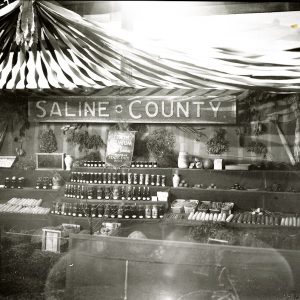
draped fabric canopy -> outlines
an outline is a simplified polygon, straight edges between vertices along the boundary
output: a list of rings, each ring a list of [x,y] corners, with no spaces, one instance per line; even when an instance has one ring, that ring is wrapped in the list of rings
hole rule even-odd
[[[52,2],[43,1],[18,0],[0,9],[0,89],[5,90],[39,90],[43,89],[60,90],[78,90],[85,91],[90,89],[97,90],[109,87],[130,88],[137,90],[148,88],[152,90],[156,88],[172,91],[182,90],[181,94],[200,89],[231,91],[241,91],[246,89],[280,93],[296,93],[300,91],[300,54],[297,50],[300,46],[299,32],[291,37],[294,41],[292,50],[290,47],[291,43],[276,50],[276,55],[261,53],[248,53],[235,49],[219,46],[204,46],[201,55],[197,56],[174,49],[162,49],[134,45],[130,35],[115,34],[95,23],[86,20],[80,16]],[[156,49],[152,53],[149,49]]]

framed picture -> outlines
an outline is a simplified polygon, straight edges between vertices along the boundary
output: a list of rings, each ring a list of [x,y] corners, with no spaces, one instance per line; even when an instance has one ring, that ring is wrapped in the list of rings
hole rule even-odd
[[[36,169],[39,170],[64,170],[64,153],[36,153]]]
[[[44,251],[48,251],[60,253],[61,236],[61,232],[62,231],[43,228],[42,231],[43,231],[42,242],[42,250]]]

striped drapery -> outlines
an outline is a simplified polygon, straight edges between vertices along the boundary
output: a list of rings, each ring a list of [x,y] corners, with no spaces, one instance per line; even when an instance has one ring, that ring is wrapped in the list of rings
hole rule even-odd
[[[56,4],[42,0],[33,2],[33,10],[24,10],[24,1],[16,1],[6,6],[0,10],[0,43],[1,47],[0,62],[0,88],[9,90],[20,89],[47,89],[80,90],[99,89],[116,86],[121,87],[131,87],[137,90],[147,88],[162,88],[168,90],[184,89],[188,94],[190,90],[199,89],[232,90],[239,91],[249,89],[280,93],[295,93],[300,91],[300,61],[299,52],[282,47],[274,55],[263,53],[246,53],[232,49],[221,47],[214,47],[206,48],[201,55],[197,56],[168,49],[160,49],[151,54],[146,47],[132,45],[130,38],[126,41],[123,35],[113,35],[107,30]],[[15,25],[20,21],[20,6],[23,12],[35,13],[34,18],[29,18],[27,24],[34,24],[34,34],[38,41],[25,44],[20,43]]]

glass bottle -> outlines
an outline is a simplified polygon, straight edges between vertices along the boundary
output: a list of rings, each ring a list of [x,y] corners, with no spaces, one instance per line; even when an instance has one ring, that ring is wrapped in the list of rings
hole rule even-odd
[[[100,204],[99,206],[98,204],[98,218],[102,218],[104,215],[104,204]]]
[[[151,208],[151,206],[150,205],[146,205],[145,208],[145,217],[146,219],[150,219],[152,215]]]
[[[8,177],[5,178],[5,182],[4,186],[5,188],[9,188],[10,186],[10,178]]]

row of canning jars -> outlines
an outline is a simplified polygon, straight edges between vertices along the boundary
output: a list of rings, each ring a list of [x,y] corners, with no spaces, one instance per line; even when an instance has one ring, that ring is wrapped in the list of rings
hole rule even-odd
[[[143,185],[162,186],[166,186],[166,176],[164,175],[147,174],[127,173],[109,173],[103,172],[105,173],[81,172],[71,172],[70,182],[83,183],[106,184],[126,184]]]
[[[125,186],[103,187],[89,187],[82,185],[75,185],[69,184],[71,185],[66,185],[65,192],[64,196],[67,198],[86,199],[111,200],[143,200],[147,201],[151,200],[151,196],[150,187],[145,187]]]
[[[144,168],[142,167],[156,168],[158,165],[156,161],[155,162],[147,161],[132,161],[131,163],[131,167],[139,167]],[[92,161],[84,161],[83,164],[84,167],[105,167],[105,165],[106,165],[104,161],[100,161],[94,160]]]
[[[164,216],[165,210],[165,205],[120,205],[98,204],[73,203],[57,202],[53,202],[50,212],[52,214],[68,216],[79,217],[109,218],[132,219],[144,219],[142,218],[151,219],[149,218],[155,219],[160,218],[161,220]]]

